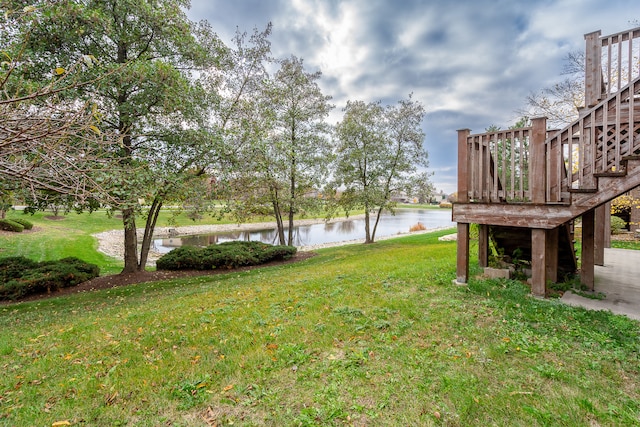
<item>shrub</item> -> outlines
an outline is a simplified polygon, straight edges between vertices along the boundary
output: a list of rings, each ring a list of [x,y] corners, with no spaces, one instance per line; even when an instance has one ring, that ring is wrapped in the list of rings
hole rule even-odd
[[[25,230],[31,230],[33,227],[33,223],[23,218],[15,218],[11,220],[23,226]]]
[[[201,270],[206,269],[203,264],[202,255],[202,249],[197,247],[187,246],[184,246],[174,249],[157,260],[156,265],[157,269],[164,270],[169,270],[192,269]]]
[[[412,232],[425,230],[427,229],[425,225],[420,222],[417,223],[410,227],[409,231]]]
[[[37,267],[38,263],[22,256],[17,256],[13,257],[0,258],[0,285],[12,279],[20,277],[26,271]]]
[[[614,234],[619,234],[624,230],[626,230],[626,222],[621,218],[617,216],[613,215],[612,214],[610,218],[611,220],[611,233]]]
[[[171,270],[190,269],[205,270],[217,268],[224,268],[228,269],[252,265],[257,265],[276,260],[285,260],[291,258],[297,251],[296,247],[282,246],[274,246],[259,242],[233,241],[201,248],[185,246],[173,250],[159,259],[156,264],[158,270]]]
[[[99,276],[99,269],[96,265],[87,263],[75,257],[66,258],[56,261],[48,261],[37,263],[22,257],[13,257],[0,260],[0,266],[4,266],[9,273],[3,271],[0,284],[0,300],[13,300],[33,294],[55,291],[63,288],[70,287]]]
[[[16,232],[21,232],[23,231],[25,227],[21,224],[13,220],[7,219],[0,219],[0,229],[2,230]]]

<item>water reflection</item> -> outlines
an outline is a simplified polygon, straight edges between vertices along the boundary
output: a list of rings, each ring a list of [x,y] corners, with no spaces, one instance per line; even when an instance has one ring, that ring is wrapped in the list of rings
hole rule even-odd
[[[302,246],[319,244],[358,239],[364,239],[365,235],[364,226],[364,219],[357,218],[333,223],[324,223],[294,227],[294,246]],[[451,211],[436,209],[398,209],[395,215],[385,214],[381,217],[376,234],[377,237],[391,235],[408,232],[410,227],[420,222],[428,229],[455,226],[451,219]],[[179,246],[188,245],[204,247],[213,244],[236,240],[257,241],[272,244],[278,244],[278,236],[275,228],[255,231],[238,231],[213,234],[155,239],[153,246],[156,251],[165,253]],[[375,221],[371,220],[371,227]],[[289,232],[285,229],[285,235]]]

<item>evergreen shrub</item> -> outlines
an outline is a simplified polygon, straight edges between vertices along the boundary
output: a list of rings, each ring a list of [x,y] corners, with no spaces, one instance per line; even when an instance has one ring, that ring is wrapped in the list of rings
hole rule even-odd
[[[55,261],[46,261],[38,263],[23,257],[12,257],[0,259],[0,300],[13,300],[35,294],[54,291],[64,288],[73,286],[99,276],[99,267],[93,264],[87,263],[75,257],[70,257]]]
[[[233,241],[201,248],[186,246],[175,249],[161,257],[156,264],[158,270],[176,270],[187,269],[206,270],[218,268],[230,269],[243,266],[258,265],[272,261],[289,259],[296,253],[297,248],[288,246],[275,246],[259,242]]]
[[[23,218],[13,218],[12,221],[17,223],[23,226],[25,230],[31,230],[33,227],[33,223]]]
[[[13,220],[7,219],[0,219],[0,229],[6,231],[17,232],[21,232],[23,231],[25,227],[21,224]]]

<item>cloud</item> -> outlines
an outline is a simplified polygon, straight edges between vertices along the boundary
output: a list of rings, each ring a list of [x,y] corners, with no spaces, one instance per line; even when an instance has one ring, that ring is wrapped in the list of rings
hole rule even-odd
[[[511,0],[459,0],[454,3],[443,0],[406,0],[394,2],[383,0],[225,0],[192,0],[193,8],[189,13],[192,19],[208,19],[225,41],[229,41],[236,27],[250,32],[254,27],[263,28],[269,21],[273,23],[272,50],[275,57],[298,56],[309,71],[321,70],[323,74],[320,85],[326,95],[332,96],[336,108],[329,121],[339,120],[347,100],[380,101],[386,104],[394,103],[411,93],[426,106],[428,113],[423,127],[426,134],[425,146],[430,152],[431,170],[435,171],[434,181],[450,187],[455,184],[456,151],[457,129],[466,128],[479,132],[492,125],[506,127],[518,120],[516,111],[524,106],[527,95],[560,80],[564,57],[570,52],[584,49],[583,34],[600,29],[607,34],[635,26],[628,21],[640,19],[640,15],[630,16],[629,11],[637,10],[636,0],[611,0],[604,5],[601,0],[533,0],[529,2],[515,2]]]

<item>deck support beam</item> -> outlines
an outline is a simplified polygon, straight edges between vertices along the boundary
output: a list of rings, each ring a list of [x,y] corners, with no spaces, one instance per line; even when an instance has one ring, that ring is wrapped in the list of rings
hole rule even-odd
[[[594,290],[594,269],[595,261],[594,257],[595,253],[595,210],[591,209],[582,215],[582,238],[581,261],[581,280],[590,292]]]
[[[479,266],[482,268],[488,267],[489,249],[489,225],[479,224],[478,227],[478,258]]]
[[[606,223],[607,214],[606,209],[606,205],[601,205],[595,208],[594,251],[594,265],[604,266],[604,257],[605,239],[607,230]]]
[[[469,268],[469,223],[457,223],[457,265],[456,284],[464,284],[468,282]]]
[[[533,295],[540,297],[544,297],[546,293],[546,281],[547,245],[547,231],[543,229],[531,229],[532,255],[532,267],[531,290]]]
[[[471,131],[468,129],[462,129],[458,131],[458,202],[467,204],[469,201],[469,192],[468,181],[469,161],[467,143],[467,139]],[[469,232],[470,224],[467,222],[458,222],[457,227],[457,262],[456,283],[460,284],[464,284],[468,282],[469,268]]]
[[[558,267],[559,233],[559,227],[551,230],[545,230],[546,234],[545,244],[546,256],[545,255],[546,273],[545,282],[557,282],[558,278]]]

